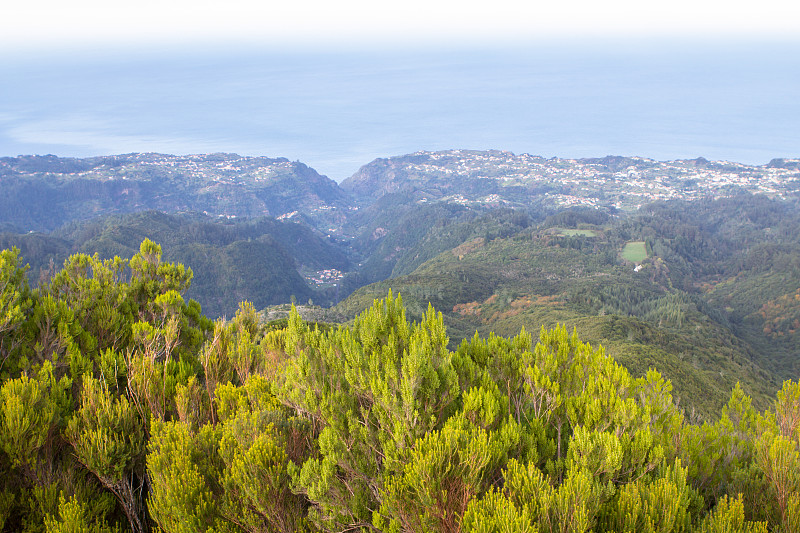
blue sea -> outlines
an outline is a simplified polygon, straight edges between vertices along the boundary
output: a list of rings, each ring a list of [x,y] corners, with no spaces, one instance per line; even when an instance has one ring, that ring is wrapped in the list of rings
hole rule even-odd
[[[193,49],[134,49],[87,52],[56,51],[27,55],[0,53],[0,156],[48,153],[80,157],[130,152],[193,153],[230,152],[300,160],[339,182],[373,159],[418,151],[456,148],[499,149],[562,158],[635,155],[661,160],[699,157],[763,164],[776,157],[800,157],[800,43],[623,41],[611,42],[543,42],[494,48],[337,50],[223,49],[199,46]]]

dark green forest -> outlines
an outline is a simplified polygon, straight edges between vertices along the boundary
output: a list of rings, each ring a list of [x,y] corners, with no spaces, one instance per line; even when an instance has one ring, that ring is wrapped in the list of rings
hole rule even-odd
[[[794,532],[800,530],[800,383],[786,380],[762,409],[736,384],[717,414],[699,423],[673,397],[672,384],[653,368],[633,374],[597,345],[582,342],[579,332],[559,326],[532,331],[521,328],[510,337],[477,334],[453,346],[444,317],[430,304],[416,320],[408,318],[403,297],[391,293],[375,300],[348,325],[308,324],[294,311],[283,327],[262,322],[252,304],[244,302],[231,319],[208,320],[194,300],[184,298],[192,283],[192,269],[163,260],[161,246],[145,239],[130,260],[77,254],[34,289],[26,280],[24,260],[16,249],[0,252],[0,526],[5,531],[507,531],[548,532],[611,531]]]
[[[153,211],[103,217],[87,221],[69,223],[50,233],[0,233],[0,248],[18,247],[30,267],[28,276],[33,284],[46,279],[73,253],[97,254],[103,259],[134,256],[144,238],[148,238],[163,245],[165,260],[191,265],[196,274],[186,296],[201,302],[205,314],[212,317],[233,316],[242,300],[249,300],[259,309],[272,305],[287,302],[293,297],[300,303],[312,298],[322,304],[333,304],[334,293],[311,289],[298,271],[334,268],[344,271],[350,270],[350,260],[344,250],[305,225],[268,218],[220,221],[198,214],[167,214]]]

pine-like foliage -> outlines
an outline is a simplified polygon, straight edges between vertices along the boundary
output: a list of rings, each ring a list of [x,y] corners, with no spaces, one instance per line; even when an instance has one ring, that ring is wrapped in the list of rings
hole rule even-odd
[[[118,499],[130,523],[131,529],[137,533],[146,530],[143,521],[143,502],[141,496],[144,480],[145,434],[141,419],[134,408],[125,396],[114,398],[104,383],[89,378],[84,381],[81,407],[70,420],[65,433],[66,437],[73,447],[77,458]]]
[[[160,247],[146,240],[134,258],[105,261],[78,254],[36,290],[29,290],[18,253],[5,251],[0,259],[0,531],[272,532],[319,531],[466,532],[702,532],[800,532],[800,384],[787,380],[770,409],[759,412],[739,385],[717,419],[699,425],[688,422],[673,400],[671,386],[655,369],[635,378],[600,347],[588,345],[562,327],[539,330],[538,340],[524,329],[514,338],[475,336],[451,352],[441,314],[430,307],[419,322],[408,321],[400,295],[378,300],[351,324],[335,328],[306,325],[295,310],[282,330],[265,328],[253,306],[244,302],[233,320],[208,321],[196,303],[182,299],[192,275],[184,266],[161,263]]]
[[[295,472],[294,480],[297,490],[305,493],[313,504],[311,516],[318,526],[326,528],[369,527],[388,473],[400,472],[416,441],[430,431],[441,428],[459,394],[458,379],[451,363],[442,316],[430,308],[420,323],[411,324],[407,321],[400,297],[395,298],[390,294],[386,300],[378,302],[359,317],[351,328],[341,328],[324,333],[318,329],[312,330],[302,324],[296,312],[291,316],[287,330],[286,348],[293,361],[289,366],[278,397],[302,415],[308,417],[318,435],[319,455],[306,460]]]
[[[19,349],[23,341],[21,337],[21,330],[32,303],[30,299],[28,286],[24,268],[17,249],[0,251],[0,379],[6,378],[13,369],[7,367],[7,362],[14,352]]]

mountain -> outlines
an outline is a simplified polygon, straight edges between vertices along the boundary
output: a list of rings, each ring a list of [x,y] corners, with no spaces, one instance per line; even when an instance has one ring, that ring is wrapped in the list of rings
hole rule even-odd
[[[0,248],[18,247],[25,261],[31,265],[31,280],[44,280],[73,253],[99,254],[100,258],[130,257],[136,253],[141,242],[147,238],[162,245],[165,260],[181,263],[193,269],[194,276],[186,297],[199,301],[206,315],[213,317],[234,314],[241,301],[248,300],[259,308],[294,300],[301,302],[314,299],[323,304],[332,304],[335,293],[310,281],[317,272],[350,270],[350,262],[344,251],[307,226],[286,220],[282,221],[266,218],[247,220],[213,218],[203,215],[170,215],[154,211],[102,217],[89,221],[71,223],[47,235],[35,233],[22,234],[0,233]]]
[[[292,162],[285,158],[245,157],[234,154],[221,154],[178,156],[155,154],[128,154],[122,155],[79,159],[51,156],[26,156],[0,159],[0,211],[3,223],[11,224],[24,231],[51,231],[72,220],[86,220],[99,216],[149,210],[173,213],[192,211],[222,218],[245,217],[290,217],[299,211],[316,227],[326,228],[332,224],[340,224],[351,205],[351,200],[336,183],[300,162]]]
[[[656,366],[675,382],[677,390],[698,412],[712,417],[736,381],[742,382],[756,402],[767,401],[782,380],[800,372],[800,167],[795,159],[777,159],[761,166],[697,159],[661,162],[639,157],[611,156],[587,159],[552,159],[500,151],[448,150],[377,159],[338,185],[299,162],[221,154],[184,157],[142,154],[83,159],[32,156],[0,159],[0,246],[18,246],[32,267],[30,279],[44,278],[72,252],[131,257],[145,236],[163,245],[165,260],[182,262],[195,271],[190,293],[210,316],[231,315],[243,298],[260,307],[312,300],[326,306],[347,298],[331,310],[331,317],[352,317],[392,289],[402,294],[411,314],[420,315],[430,302],[445,313],[453,348],[476,332],[512,335],[521,328],[562,323],[577,327],[584,339],[602,343],[636,374]]]
[[[742,192],[761,193],[773,198],[797,199],[800,191],[800,169],[794,160],[773,160],[769,165],[753,166],[723,161],[711,162],[702,158],[661,162],[646,158],[612,156],[584,159],[547,159],[537,156],[495,150],[487,151],[450,150],[437,152],[423,152],[373,161],[342,182],[341,187],[352,195],[362,205],[370,205],[386,194],[407,194],[412,202],[444,202],[476,207],[511,207],[528,209],[542,206],[561,209],[579,205],[605,209],[634,210],[647,203],[673,199],[692,200],[707,197],[721,197]]]
[[[537,156],[500,151],[451,150],[436,152],[425,152],[374,160],[339,185],[304,164],[283,158],[245,157],[234,154],[189,155],[131,154],[80,159],[51,156],[0,157],[0,224],[22,231],[51,231],[69,221],[151,209],[169,213],[198,212],[222,218],[243,217],[296,218],[327,234],[349,239],[376,230],[378,218],[393,218],[419,206],[442,203],[480,210],[507,208],[550,214],[576,205],[611,211],[630,211],[651,202],[674,199],[692,200],[709,197],[718,198],[746,191],[774,198],[797,200],[800,189],[800,168],[795,159],[776,159],[762,166],[698,159],[660,162],[645,158],[612,156],[590,159],[547,159]]]
[[[645,158],[612,156],[588,159],[551,159],[496,150],[487,151],[450,150],[438,152],[423,152],[374,160],[340,185],[360,207],[349,216],[342,232],[352,237],[351,246],[362,264],[357,276],[352,276],[350,287],[407,273],[446,248],[456,246],[473,237],[513,232],[516,224],[525,225],[543,221],[547,216],[578,217],[585,222],[609,216],[636,212],[642,206],[658,201],[679,200],[694,201],[706,198],[722,198],[744,193],[759,194],[796,203],[800,186],[800,169],[789,160],[775,160],[764,166],[751,166],[727,162],[713,162],[703,159],[660,162]],[[468,229],[462,223],[479,218],[490,226]]]

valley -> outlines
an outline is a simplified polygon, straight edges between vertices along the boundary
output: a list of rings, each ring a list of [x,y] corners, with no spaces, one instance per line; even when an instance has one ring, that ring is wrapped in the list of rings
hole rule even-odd
[[[584,340],[601,344],[637,375],[655,366],[675,383],[676,391],[704,416],[711,416],[739,381],[762,407],[783,380],[800,372],[800,327],[796,326],[795,294],[800,288],[800,160],[782,159],[759,167],[700,159],[661,162],[639,157],[551,159],[502,151],[423,152],[375,160],[339,185],[299,162],[223,154],[184,156],[137,154],[81,159],[34,156],[0,159],[1,247],[17,246],[30,266],[31,283],[46,279],[72,253],[98,254],[101,259],[132,256],[146,237],[163,245],[165,259],[188,265],[195,274],[186,297],[197,300],[208,317],[233,316],[241,300],[252,301],[258,310],[293,302],[314,304],[314,319],[349,320],[391,291],[402,295],[411,317],[421,317],[429,302],[444,313],[452,348],[476,334],[514,335],[522,326],[533,331],[561,324],[577,328]]]
[[[800,164],[782,159],[760,167],[701,160],[658,162],[641,158],[550,160],[505,152],[452,150],[375,160],[339,185],[299,162],[221,154],[180,157],[140,153],[82,160],[32,156],[0,159],[0,531],[594,531],[796,532],[800,526],[800,384]]]

